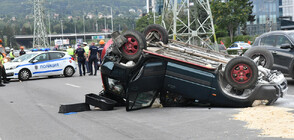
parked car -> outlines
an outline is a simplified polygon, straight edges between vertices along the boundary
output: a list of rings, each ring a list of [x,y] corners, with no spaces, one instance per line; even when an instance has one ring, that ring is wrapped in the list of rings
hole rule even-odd
[[[126,105],[126,111],[150,107],[156,98],[160,96],[160,101],[163,106],[181,106],[200,102],[220,106],[229,106],[242,107],[251,106],[254,100],[268,100],[268,104],[273,104],[278,98],[283,96],[288,91],[287,82],[282,73],[275,71],[271,71],[261,66],[257,66],[255,61],[243,56],[235,57],[230,56],[210,50],[191,45],[189,46],[183,42],[175,41],[168,42],[168,38],[167,31],[162,27],[158,25],[150,25],[145,30],[143,35],[135,31],[126,31],[121,35],[117,32],[112,33],[112,39],[108,41],[104,48],[102,53],[103,61],[101,65],[101,76],[104,89],[101,93],[102,96],[115,100],[121,105]]]
[[[265,56],[261,56],[261,63],[262,61],[264,66],[267,63],[273,65],[269,68],[281,71],[281,72],[290,77],[294,78],[294,31],[274,31],[272,32],[265,33],[258,37],[256,39],[254,43],[252,48],[260,47],[260,49],[265,49],[270,51],[272,53]],[[253,57],[259,56],[260,56],[260,55],[256,55]],[[251,52],[251,56],[254,56]]]
[[[67,77],[71,77],[75,72],[77,67],[76,68],[76,63],[71,56],[64,52],[56,51],[37,51],[33,52],[28,52],[25,54],[16,58],[12,61],[4,64],[6,70],[7,76],[8,79],[12,79],[27,80],[32,77],[46,76],[50,76],[63,75]]]
[[[251,45],[247,43],[243,42],[235,42],[228,48],[227,49],[228,54],[237,54],[239,55],[243,53],[250,48],[251,48]]]

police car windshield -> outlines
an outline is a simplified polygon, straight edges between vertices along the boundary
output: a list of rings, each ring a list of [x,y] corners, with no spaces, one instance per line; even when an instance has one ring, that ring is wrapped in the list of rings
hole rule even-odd
[[[37,53],[33,53],[29,54],[26,54],[16,58],[11,62],[22,62],[26,60],[30,59],[37,55]]]

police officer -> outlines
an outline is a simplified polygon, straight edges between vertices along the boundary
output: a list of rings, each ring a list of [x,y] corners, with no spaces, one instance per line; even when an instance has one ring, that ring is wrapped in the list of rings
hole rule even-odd
[[[83,47],[84,45],[83,49],[84,48],[86,54],[86,58],[88,58],[89,54],[89,46],[87,46],[87,42],[83,42]],[[89,61],[87,60],[86,59],[85,63],[87,71],[87,73],[90,73],[89,65]]]
[[[15,57],[14,53],[14,49],[12,47],[11,50],[9,54],[10,56],[10,60],[13,60]]]
[[[2,77],[3,79],[3,83],[10,83],[7,81],[6,74],[6,73],[4,65],[4,54],[0,52],[0,87],[4,86],[6,85],[2,84]]]
[[[79,69],[79,73],[81,77],[82,75],[83,74],[85,77],[85,68],[86,54],[84,48],[81,48],[81,45],[78,45],[78,47],[76,51],[75,52],[75,56],[77,56],[78,65]],[[83,73],[82,73],[81,66],[83,70]]]
[[[89,49],[89,55],[87,59],[89,62],[90,74],[88,75],[93,75],[93,70],[92,66],[93,68],[93,62],[94,64],[94,71],[95,69],[94,74],[96,77],[98,67],[98,63],[97,65],[99,56],[98,49],[98,47],[94,45],[96,44],[94,43],[92,43]]]
[[[70,46],[68,46],[67,52],[70,56],[74,57],[74,52],[75,52],[73,48]]]
[[[27,53],[24,51],[24,47],[22,46],[20,46],[21,51],[19,52],[19,56],[21,56]]]

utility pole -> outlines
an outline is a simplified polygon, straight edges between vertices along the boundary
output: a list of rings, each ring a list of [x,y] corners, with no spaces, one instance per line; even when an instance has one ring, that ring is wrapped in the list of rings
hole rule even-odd
[[[44,3],[44,0],[34,0],[34,27],[33,44],[33,48],[48,47],[49,47],[47,36],[46,29],[44,22],[44,9],[42,4]]]
[[[107,29],[106,24],[106,16],[104,16],[104,23],[105,31],[106,33],[106,27]]]
[[[83,16],[83,24],[84,36],[84,42],[86,42],[85,31],[85,23],[84,14]]]
[[[60,23],[61,21],[61,26],[62,38],[62,46],[63,44],[63,38],[64,40],[63,35],[63,21],[61,19]]]
[[[49,45],[51,45],[51,29],[50,25],[51,27],[50,20],[50,13],[48,13],[48,20],[49,24],[48,29],[49,27],[49,37],[50,37],[49,41]]]

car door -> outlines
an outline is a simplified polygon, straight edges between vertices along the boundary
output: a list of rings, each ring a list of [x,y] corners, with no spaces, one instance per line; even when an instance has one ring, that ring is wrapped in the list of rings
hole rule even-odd
[[[128,85],[127,91],[126,94],[126,110],[128,111],[141,109],[150,107],[153,103],[159,92],[162,89],[164,76],[165,75],[166,63],[162,61],[153,61],[149,62],[146,62],[136,73],[131,79]]]
[[[283,49],[280,47],[284,44],[288,44],[290,45],[292,44],[290,40],[284,35],[276,35],[276,41],[275,50],[272,52],[274,57],[274,67],[272,68],[280,70],[283,73],[289,73],[289,69],[291,62],[293,58],[293,49],[289,48],[287,49]]]
[[[63,70],[66,64],[66,60],[62,58],[66,55],[64,53],[60,52],[49,52],[49,57],[50,61],[47,63],[49,67],[48,71],[49,70],[52,71],[47,74],[49,75],[59,75],[63,73]]]
[[[31,61],[33,64],[32,74],[35,76],[42,76],[47,74],[49,69],[50,69],[47,64],[48,64],[49,58],[49,57],[48,53],[42,53],[38,55],[33,59]]]

